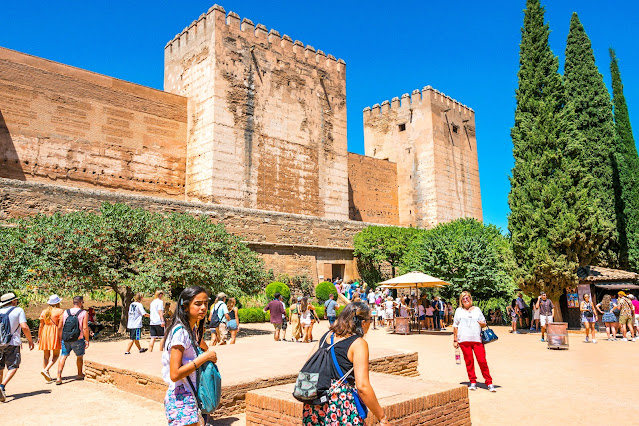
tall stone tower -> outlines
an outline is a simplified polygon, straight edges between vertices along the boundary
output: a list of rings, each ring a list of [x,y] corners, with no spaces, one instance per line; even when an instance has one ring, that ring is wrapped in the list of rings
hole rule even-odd
[[[278,33],[231,12],[227,15],[221,6],[214,5],[165,46],[165,91],[188,97],[188,116],[186,192],[187,198],[228,205],[341,219],[349,218],[346,119],[345,62]]]
[[[427,228],[462,217],[472,217],[482,220],[482,209],[480,191],[474,110],[427,86],[422,91],[416,90],[399,98],[364,108],[364,138],[366,155],[395,162],[397,167],[399,225],[404,226],[415,226]]]

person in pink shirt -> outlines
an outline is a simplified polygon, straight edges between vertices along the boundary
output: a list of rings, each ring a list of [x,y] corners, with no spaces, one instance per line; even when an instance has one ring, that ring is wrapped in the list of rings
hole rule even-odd
[[[628,297],[631,301],[632,304],[634,308],[634,317],[635,321],[634,336],[635,338],[639,338],[639,301],[634,295],[630,294],[629,293]]]

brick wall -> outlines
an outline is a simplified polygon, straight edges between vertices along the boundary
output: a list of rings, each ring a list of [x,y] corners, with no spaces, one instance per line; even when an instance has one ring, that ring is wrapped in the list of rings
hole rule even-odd
[[[185,172],[187,99],[181,97],[10,50],[0,47],[0,177],[31,181],[50,182],[79,187],[91,187],[158,195],[177,198],[184,198]]]
[[[370,157],[349,153],[348,158],[349,211],[349,219],[381,224],[399,225],[398,206],[397,167],[395,163]]]
[[[345,66],[344,62],[291,38],[245,19],[216,5],[192,23],[166,45],[165,52],[165,91],[189,97],[189,121],[187,159],[187,193],[190,198],[236,206],[348,220]]]

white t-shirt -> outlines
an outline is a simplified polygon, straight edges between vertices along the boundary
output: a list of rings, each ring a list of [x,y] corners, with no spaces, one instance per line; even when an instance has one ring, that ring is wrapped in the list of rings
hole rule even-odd
[[[163,321],[163,318],[159,311],[163,311],[164,307],[162,299],[156,298],[151,302],[150,307],[150,325],[162,325]]]
[[[190,392],[191,388],[186,378],[174,383],[170,377],[170,356],[172,346],[180,345],[184,348],[182,360],[182,365],[185,365],[192,361],[196,358],[196,353],[189,335],[187,331],[183,327],[178,325],[179,329],[175,330],[176,329],[171,330],[171,336],[167,336],[164,350],[162,356],[162,377],[168,385],[170,390],[181,384]],[[194,385],[196,384],[196,375],[194,371],[190,376],[191,380]]]
[[[394,302],[393,301],[387,300],[388,301],[384,302],[384,306],[387,311],[392,311],[393,309]]]
[[[127,328],[132,329],[142,328],[142,318],[146,313],[146,312],[142,304],[138,302],[132,302],[129,309]]]
[[[368,297],[368,301],[370,305],[371,305],[375,303],[376,297],[375,293],[369,292]]]
[[[458,342],[481,342],[481,327],[478,322],[486,322],[484,315],[479,308],[475,306],[469,311],[460,307],[456,309],[453,322],[453,327],[458,329],[457,336]]]
[[[14,346],[21,346],[21,330],[20,323],[26,323],[26,317],[25,313],[23,309],[19,307],[7,306],[1,308],[0,309],[0,314],[6,314],[12,307],[14,308],[9,314],[10,329],[13,334],[9,345]]]

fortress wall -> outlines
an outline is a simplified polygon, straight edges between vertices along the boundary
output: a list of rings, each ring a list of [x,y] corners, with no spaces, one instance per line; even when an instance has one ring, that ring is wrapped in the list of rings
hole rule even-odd
[[[186,98],[6,49],[0,47],[0,177],[39,182],[54,182],[65,185],[151,194],[180,199],[184,197],[186,136]]]
[[[391,225],[399,225],[398,204],[397,171],[397,165],[389,161],[350,153],[348,157],[349,177],[349,215],[352,220]]]
[[[189,107],[188,172],[187,193],[190,198],[235,206],[342,219],[348,219],[345,66],[344,62],[278,32],[239,16],[216,5],[195,21],[165,47],[165,90],[188,97],[193,105]]]
[[[364,109],[364,127],[365,151],[367,156],[397,162],[399,225],[404,226],[417,226],[429,228],[441,223],[461,217],[473,217],[482,219],[475,131],[474,110],[427,86],[423,89],[383,102]],[[457,126],[457,133],[453,132],[453,126]]]
[[[240,237],[264,259],[266,269],[273,269],[276,275],[280,273],[296,274],[308,274],[316,284],[324,277],[326,265],[337,264],[344,265],[344,279],[355,279],[358,275],[355,262],[352,255],[354,235],[371,223],[342,220],[327,219],[310,216],[233,207],[211,204],[97,190],[73,188],[57,185],[29,182],[0,178],[0,223],[12,218],[27,217],[40,213],[51,214],[58,212],[86,211],[97,212],[103,202],[122,203],[156,212],[185,212],[193,214],[207,214],[214,222],[224,224],[229,232]]]

